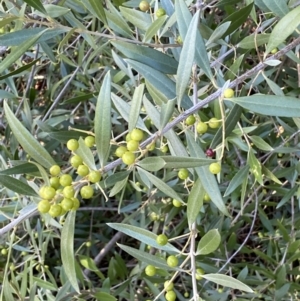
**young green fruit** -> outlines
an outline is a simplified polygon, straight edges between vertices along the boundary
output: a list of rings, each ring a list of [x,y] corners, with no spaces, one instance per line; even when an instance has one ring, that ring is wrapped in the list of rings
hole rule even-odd
[[[174,283],[167,280],[167,281],[164,282],[164,287],[166,291],[168,291],[173,290],[174,286]]]
[[[59,166],[57,165],[53,165],[52,167],[51,165],[50,172],[50,173],[52,176],[56,176],[60,174],[61,170]]]
[[[71,198],[72,202],[73,200],[73,205],[72,210],[77,210],[80,206],[80,200],[79,202],[78,198]]]
[[[173,206],[178,208],[182,206],[182,204],[179,200],[173,199],[172,202]]]
[[[210,196],[206,193],[205,192],[204,198],[204,202],[210,202],[211,200]]]
[[[176,293],[172,290],[168,291],[165,295],[165,299],[168,301],[175,301],[176,299]]]
[[[196,119],[194,115],[192,115],[188,116],[188,117],[185,121],[186,125],[190,126],[194,124],[196,121]]]
[[[92,198],[92,197],[94,193],[94,191],[92,187],[90,186],[83,186],[80,190],[80,194],[83,199],[88,199]]]
[[[151,277],[155,275],[156,273],[156,268],[152,265],[147,265],[145,269],[145,273],[146,275]]]
[[[72,167],[76,168],[83,163],[83,159],[79,156],[77,155],[75,155],[71,157],[70,162]]]
[[[88,175],[88,180],[92,183],[96,183],[100,181],[101,179],[101,173],[98,171],[91,171]]]
[[[115,154],[116,156],[120,158],[122,157],[125,152],[127,152],[127,148],[124,146],[120,146],[116,149]]]
[[[68,198],[64,198],[61,202],[61,204],[60,204],[64,211],[68,211],[72,209],[73,209],[73,204],[74,206],[72,199]]]
[[[78,141],[75,139],[72,139],[68,140],[67,144],[67,148],[71,151],[74,151],[78,149],[79,145]]]
[[[40,190],[39,192],[41,197],[46,200],[50,200],[55,196],[56,192],[56,191],[53,187],[49,186],[43,186]]]
[[[58,189],[60,185],[59,180],[59,178],[57,177],[51,177],[50,180],[49,178],[50,186],[54,188],[54,189]]]
[[[177,257],[173,255],[169,256],[167,259],[167,263],[169,267],[176,267],[178,266],[178,262],[179,262]]]
[[[188,170],[184,168],[181,168],[178,172],[178,178],[182,180],[186,180],[188,177]]]
[[[133,164],[135,161],[135,157],[134,153],[133,153],[130,151],[126,151],[122,156],[122,160],[124,164],[129,165]]]
[[[77,169],[77,174],[80,176],[84,177],[89,174],[89,168],[85,165],[79,165]]]
[[[142,140],[144,135],[142,130],[136,128],[135,130],[134,128],[130,134],[131,139],[139,142],[140,141]]]
[[[39,212],[42,213],[47,213],[50,209],[51,204],[50,203],[48,200],[41,200],[38,204],[38,206],[37,207]]]
[[[139,5],[139,9],[144,12],[148,11],[150,7],[149,3],[146,1],[144,0],[140,2]]]
[[[223,94],[225,98],[232,98],[234,95],[234,90],[229,88],[227,90],[226,88]]]
[[[74,197],[75,191],[72,185],[64,187],[62,192],[64,197],[66,198],[70,198]]]
[[[93,136],[87,136],[86,138],[85,136],[84,142],[86,146],[90,148],[94,146],[95,142],[95,137]]]
[[[160,148],[160,149],[162,153],[167,153],[169,149],[167,145],[165,145]]]
[[[66,186],[70,186],[72,182],[72,178],[71,175],[67,174],[65,174],[61,176],[59,181],[61,186],[65,187]]]
[[[208,124],[210,128],[214,129],[219,127],[220,125],[220,121],[216,118],[214,117],[210,119]]]
[[[167,13],[166,12],[163,8],[160,8],[156,10],[156,17],[158,17],[158,18],[163,16]]]
[[[273,50],[272,48],[271,54],[274,54],[278,52],[278,48],[274,48]]]
[[[221,170],[221,165],[218,163],[212,163],[209,165],[209,169],[212,174],[218,174]]]
[[[135,140],[131,140],[127,142],[127,147],[128,151],[133,151],[131,152],[138,150],[139,146],[139,142]]]
[[[198,122],[197,126],[196,124],[196,129],[197,133],[202,134],[206,133],[208,129],[208,127],[206,123],[202,122]]]
[[[157,236],[156,241],[159,245],[163,246],[167,244],[168,242],[168,238],[165,234],[161,234]]]
[[[196,274],[195,278],[198,280],[200,280],[204,277],[201,276],[205,274],[205,273],[203,269],[199,268],[197,269],[196,270]]]
[[[58,216],[61,215],[62,211],[62,207],[58,204],[53,204],[53,206],[52,204],[48,213],[51,215],[49,216],[56,217]]]

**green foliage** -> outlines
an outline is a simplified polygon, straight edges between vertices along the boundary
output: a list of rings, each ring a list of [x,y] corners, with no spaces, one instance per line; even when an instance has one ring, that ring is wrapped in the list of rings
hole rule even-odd
[[[197,4],[180,0],[164,0],[141,4],[136,0],[78,1],[18,1],[14,3],[5,0],[1,5],[0,38],[0,96],[3,100],[0,109],[0,191],[1,195],[0,236],[1,300],[181,300],[299,300],[299,271],[299,158],[300,106],[299,97],[299,44],[300,7],[298,1],[243,0],[201,1]]]

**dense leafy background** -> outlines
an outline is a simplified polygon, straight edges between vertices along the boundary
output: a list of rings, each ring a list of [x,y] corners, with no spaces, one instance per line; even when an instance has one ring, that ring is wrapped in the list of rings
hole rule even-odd
[[[142,12],[139,8],[139,0],[107,0],[15,1],[2,0],[0,4],[1,21],[0,52],[0,89],[1,109],[0,182],[1,186],[0,229],[1,258],[0,263],[1,300],[165,300],[164,281],[172,279],[178,300],[299,300],[299,278],[299,154],[300,111],[299,88],[300,82],[299,37],[300,11],[299,1],[239,0],[203,1],[166,0],[152,1],[150,11]],[[49,183],[49,168],[56,163],[77,182],[79,178],[69,162],[72,153],[65,146],[70,138],[79,139],[80,147],[76,152],[90,169],[99,169],[102,173],[101,183],[93,185],[96,194],[89,200],[81,199],[81,208],[56,219],[37,213],[39,187]],[[125,145],[126,134],[136,127],[144,130],[145,138],[136,154],[136,163],[128,167],[113,154],[119,145]],[[203,136],[196,132],[198,122],[207,122],[214,117],[220,120],[220,128],[210,128]],[[170,268],[165,260],[170,255],[178,256],[180,268]],[[166,246],[157,245],[156,236],[163,232],[170,238]],[[216,175],[210,174],[209,165],[213,162],[221,162],[221,172]],[[83,139],[94,132],[96,141],[91,149],[85,146]],[[149,264],[157,266],[155,277],[145,275],[145,267]],[[177,174],[180,168],[188,168],[188,179],[180,180]],[[226,99],[223,92],[229,87],[234,89],[234,97]],[[185,118],[195,115],[195,126],[186,125]],[[157,19],[155,12],[161,7],[167,14]],[[208,148],[215,150],[215,156],[209,159],[205,153]],[[196,268],[204,271],[201,281],[196,279]],[[181,208],[173,206],[172,199],[182,202]],[[146,149],[154,144],[152,151]]]

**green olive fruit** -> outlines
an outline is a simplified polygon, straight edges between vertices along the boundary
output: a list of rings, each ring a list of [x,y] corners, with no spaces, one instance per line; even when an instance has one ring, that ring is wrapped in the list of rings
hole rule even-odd
[[[61,215],[62,211],[62,207],[58,204],[54,204],[50,206],[50,209],[48,213],[51,215],[49,216],[56,217],[58,216]]]
[[[164,287],[166,291],[168,291],[173,290],[174,286],[174,283],[167,280],[167,281],[164,282]]]
[[[52,177],[49,179],[50,185],[50,186],[57,190],[59,187],[60,186],[59,179],[58,177]]]
[[[162,153],[166,153],[170,150],[169,149],[167,145],[165,145],[160,148],[160,149]]]
[[[38,206],[37,207],[39,212],[41,213],[45,213],[49,212],[51,205],[49,201],[50,200],[41,200],[38,204]]]
[[[58,176],[60,174],[61,170],[59,166],[58,165],[55,165],[51,166],[50,170],[50,174],[53,176]]]
[[[201,276],[205,274],[205,273],[203,269],[199,268],[197,269],[196,270],[196,274],[195,278],[198,280],[200,280],[204,277]]]
[[[176,267],[178,266],[178,262],[179,262],[177,257],[173,255],[169,256],[167,259],[167,263],[169,267]]]
[[[168,242],[168,238],[165,234],[161,234],[157,236],[156,241],[159,245],[163,246],[167,244]]]
[[[84,142],[86,146],[90,148],[94,146],[95,142],[95,137],[93,136],[87,136],[86,138],[85,136]]]
[[[182,206],[182,204],[179,200],[175,199],[173,199],[172,202],[173,206],[178,208]]]
[[[151,277],[155,275],[156,273],[156,268],[152,265],[147,265],[145,269],[145,273],[146,275]]]
[[[165,295],[165,299],[168,301],[175,301],[176,299],[176,293],[172,290],[168,291]]]
[[[77,169],[77,174],[80,176],[84,177],[89,174],[89,168],[85,165],[79,165]]]
[[[194,115],[191,115],[187,117],[185,121],[185,123],[189,126],[193,125],[196,121],[196,119]]]
[[[67,148],[71,151],[74,151],[78,149],[79,145],[78,141],[75,139],[72,139],[68,140],[67,144]]]
[[[96,170],[92,171],[88,174],[88,180],[92,183],[96,183],[100,181],[101,179],[101,173],[98,171],[94,171]]]
[[[83,163],[83,159],[78,155],[75,155],[71,157],[70,162],[72,167],[76,168]]]
[[[136,128],[135,130],[134,128],[130,134],[131,139],[139,142],[140,141],[142,140],[144,135],[142,130]]]
[[[215,162],[216,163],[211,163],[209,166],[209,171],[213,174],[218,174],[221,170],[221,165],[219,163]]]
[[[70,198],[74,197],[75,192],[74,187],[70,185],[71,186],[68,186],[64,187],[62,192],[64,197],[66,198]]]
[[[211,200],[210,196],[206,193],[205,192],[204,198],[204,202],[210,202]]]
[[[56,191],[53,187],[49,186],[43,186],[40,190],[39,192],[41,197],[46,200],[50,200],[55,196],[56,192]]]
[[[202,134],[206,133],[208,129],[208,127],[206,123],[202,122],[198,122],[196,126],[196,129],[197,133]]]
[[[183,168],[181,168],[178,172],[178,178],[182,180],[186,180],[187,179],[189,174],[187,169]]]
[[[162,8],[158,8],[160,9],[157,9],[155,15],[156,13],[156,17],[158,17],[158,18],[163,16],[166,15],[166,11]]]
[[[124,155],[123,154],[127,151],[127,148],[124,146],[120,146],[116,149],[115,154],[116,156],[120,158]]]
[[[67,212],[68,211],[72,209],[73,209],[73,204],[74,206],[73,200],[69,198],[64,198],[61,202],[60,204],[63,210]]]
[[[73,205],[72,210],[77,210],[80,206],[80,200],[79,202],[78,198],[74,198],[76,197],[70,199],[73,201]]]
[[[127,150],[129,151],[133,151],[131,152],[138,150],[139,146],[139,142],[135,140],[131,140],[127,142]]]
[[[149,2],[144,0],[140,2],[139,5],[139,9],[144,12],[148,11],[150,7]]]
[[[72,183],[72,179],[71,175],[67,174],[65,174],[61,176],[59,181],[61,186],[66,187],[66,186],[70,186]]]
[[[135,161],[135,157],[134,153],[133,153],[130,151],[126,151],[122,156],[122,160],[124,164],[129,165],[133,164]]]
[[[225,98],[232,98],[234,95],[234,90],[229,88],[225,90],[223,94]]]
[[[93,194],[94,194],[94,190],[93,187],[89,186],[83,186],[80,190],[80,194],[83,199],[88,199],[92,198]]]
[[[216,118],[214,117],[210,119],[208,124],[210,128],[214,129],[219,127],[221,124],[221,122]]]

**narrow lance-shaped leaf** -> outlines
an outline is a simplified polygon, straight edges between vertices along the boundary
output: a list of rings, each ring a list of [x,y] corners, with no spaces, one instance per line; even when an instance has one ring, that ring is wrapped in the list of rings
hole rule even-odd
[[[24,0],[24,2],[25,2],[32,7],[41,12],[45,14],[47,14],[47,13],[41,1],[39,0]]]
[[[250,167],[250,170],[259,184],[263,185],[262,173],[262,169],[260,161],[255,157],[254,153],[252,148],[250,148],[248,154],[248,160],[247,160]]]
[[[240,281],[232,277],[226,275],[220,274],[206,274],[201,276],[207,280],[223,286],[228,287],[235,289],[252,293],[253,291],[251,288]]]
[[[168,74],[176,74],[178,63],[174,58],[157,50],[143,46],[137,45],[132,44],[121,41],[114,41],[110,43],[112,44],[128,58],[145,64],[149,66],[158,71]]]
[[[141,84],[137,87],[136,87],[134,92],[131,104],[129,118],[129,132],[130,132],[136,127],[139,117],[144,91],[145,84]]]
[[[56,164],[52,157],[50,155],[45,149],[31,134],[22,124],[16,117],[7,104],[8,103],[4,102],[4,109],[7,120],[10,127],[13,133],[17,140],[26,152],[35,160],[40,164],[46,168],[50,168],[51,166]]]
[[[102,1],[96,0],[86,0],[82,1],[82,3],[89,11],[91,13],[100,20],[106,25],[108,25]]]
[[[159,249],[169,252],[173,252],[180,253],[180,251],[172,245],[169,243],[163,246],[159,245],[156,241],[157,235],[154,233],[144,229],[131,225],[124,224],[120,223],[107,223],[108,226],[127,235],[136,239],[146,244],[156,248]]]
[[[156,88],[165,95],[167,99],[174,99],[176,96],[176,87],[175,82],[174,82],[168,77],[164,74],[144,64],[131,60],[127,59],[126,61],[137,71],[141,74]],[[183,108],[187,109],[191,107],[192,103],[190,99],[187,95],[184,95],[183,99],[181,104]]]
[[[284,96],[268,95],[254,95],[253,96],[234,98],[227,99],[253,112],[269,116],[290,117],[300,117],[300,103],[299,98],[293,97]]]
[[[188,8],[184,0],[176,0],[175,3],[175,11],[177,19],[178,26],[179,32],[181,37],[185,40],[187,34],[188,28],[192,18]],[[195,60],[196,62],[206,75],[212,80],[214,80],[213,75],[210,68],[210,65],[207,53],[203,39],[199,32],[197,30],[196,39],[196,44],[197,46],[195,50]]]
[[[169,186],[164,182],[157,177],[150,173],[142,169],[137,167],[139,173],[141,173],[145,175],[156,188],[157,186],[157,188],[168,196],[182,201],[181,197]]]
[[[221,237],[218,230],[217,229],[213,229],[209,231],[201,238],[199,243],[197,247],[197,251],[196,254],[199,255],[206,255],[211,253],[215,251],[219,246],[221,241]]]
[[[194,184],[191,190],[188,198],[187,207],[187,219],[188,217],[189,228],[194,223],[199,213],[201,208],[203,205],[203,200],[205,192],[203,187],[199,178],[198,178],[196,182]]]
[[[170,268],[167,264],[165,259],[163,259],[160,257],[150,254],[148,253],[150,252],[144,252],[134,248],[120,244],[117,244],[120,248],[129,254],[133,257],[144,263],[146,263],[165,270]]]
[[[7,175],[0,175],[0,183],[7,188],[17,193],[24,195],[33,196],[37,196],[37,194],[30,186],[19,180]]]
[[[159,131],[160,130],[162,130],[170,120],[171,116],[172,117],[175,107],[176,100],[174,99],[170,99],[172,100],[168,100],[168,102],[161,105],[160,123]]]
[[[77,211],[71,210],[68,214],[64,223],[61,234],[61,255],[63,267],[65,271],[65,273],[74,289],[79,293],[79,287],[77,281],[75,267],[74,243],[74,232],[76,212]]]
[[[220,211],[224,214],[228,216],[230,216],[227,209],[224,204],[219,188],[214,175],[209,171],[209,167],[207,166],[203,166],[201,167],[196,167],[195,170],[197,174],[200,179],[203,186],[204,186],[207,193],[210,197],[212,201]],[[189,149],[190,150],[190,154],[195,157],[205,158],[206,157],[203,151],[199,145],[199,144],[194,141],[194,138],[193,133],[189,132],[191,131],[186,131],[186,135]]]
[[[193,64],[194,62],[196,39],[198,29],[198,25],[199,17],[200,10],[198,10],[192,19],[188,28],[187,34],[185,38],[183,43],[183,47],[181,51],[179,62],[177,73],[176,91],[177,101],[177,105],[180,106],[182,98],[185,93],[186,88],[189,82]]]
[[[12,49],[11,53],[7,55],[3,61],[1,61],[0,68],[0,73],[4,72],[4,71],[18,60],[20,56],[24,53],[31,47],[36,44],[37,40],[43,35],[43,33],[47,31],[47,29],[45,29],[45,30],[35,35],[21,44],[22,45],[18,45],[18,47]]]
[[[105,76],[103,81],[97,101],[95,116],[95,138],[97,150],[100,161],[101,167],[104,167],[109,154],[110,147],[111,131],[111,77],[109,71]]]
[[[275,48],[285,41],[286,38],[290,35],[296,30],[300,23],[300,6],[298,6],[283,17],[276,25],[272,31],[270,37],[269,42],[267,45],[265,53],[265,57]]]
[[[246,165],[237,172],[231,180],[225,192],[224,196],[227,196],[233,192],[236,188],[242,184],[245,178],[247,178],[249,170],[249,166],[247,165]]]

